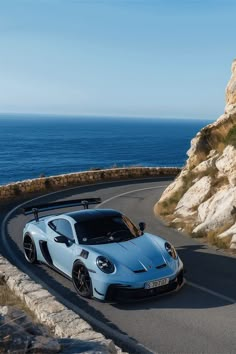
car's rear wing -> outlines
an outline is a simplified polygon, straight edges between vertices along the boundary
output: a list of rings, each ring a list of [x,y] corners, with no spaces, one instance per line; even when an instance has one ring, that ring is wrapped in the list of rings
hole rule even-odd
[[[23,209],[25,215],[35,214],[34,215],[36,221],[40,220],[39,219],[38,214],[40,212],[70,207],[78,206],[82,206],[85,208],[83,209],[88,209],[89,205],[102,203],[101,202],[101,198],[87,198],[83,199],[77,199],[62,201],[48,203],[35,205],[30,206]]]

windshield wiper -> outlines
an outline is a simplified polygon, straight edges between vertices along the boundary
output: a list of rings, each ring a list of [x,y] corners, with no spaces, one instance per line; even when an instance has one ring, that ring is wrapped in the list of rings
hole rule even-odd
[[[99,240],[102,240],[107,241],[105,243],[113,242],[113,239],[108,238],[110,237],[104,236],[98,236],[100,237],[95,237],[88,240],[89,242],[89,244],[94,244],[92,243],[98,244],[103,243],[105,242],[99,242]]]
[[[120,229],[122,230],[117,230],[112,232],[109,234],[109,238],[115,241],[116,242],[120,242],[129,240],[134,238],[130,231],[128,230]]]

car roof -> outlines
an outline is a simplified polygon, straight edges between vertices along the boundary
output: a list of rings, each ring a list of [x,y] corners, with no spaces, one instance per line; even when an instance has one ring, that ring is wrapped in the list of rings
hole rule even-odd
[[[121,216],[122,214],[118,211],[111,209],[87,209],[85,210],[81,210],[68,213],[65,214],[69,216],[72,218],[77,222],[85,221],[89,220],[93,220],[106,217]]]

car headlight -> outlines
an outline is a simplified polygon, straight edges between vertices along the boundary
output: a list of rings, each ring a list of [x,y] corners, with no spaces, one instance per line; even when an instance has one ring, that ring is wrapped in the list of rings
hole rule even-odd
[[[177,259],[178,256],[176,251],[173,245],[172,245],[168,242],[165,243],[165,248],[168,253],[173,259]]]
[[[111,261],[109,261],[106,257],[102,256],[98,256],[100,257],[97,257],[96,263],[99,269],[105,273],[109,274],[114,272],[115,268]]]

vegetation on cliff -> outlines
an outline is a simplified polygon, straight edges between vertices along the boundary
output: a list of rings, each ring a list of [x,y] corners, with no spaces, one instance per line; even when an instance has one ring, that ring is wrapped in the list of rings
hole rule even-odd
[[[213,123],[203,128],[195,137],[191,142],[191,147],[187,153],[188,157],[186,165],[171,185],[165,190],[160,199],[155,206],[155,213],[165,219],[173,226],[192,234],[196,237],[205,237],[212,243],[222,247],[229,247],[236,250],[236,60],[233,61],[232,68],[232,75],[226,89],[226,102],[225,113],[221,116]]]

